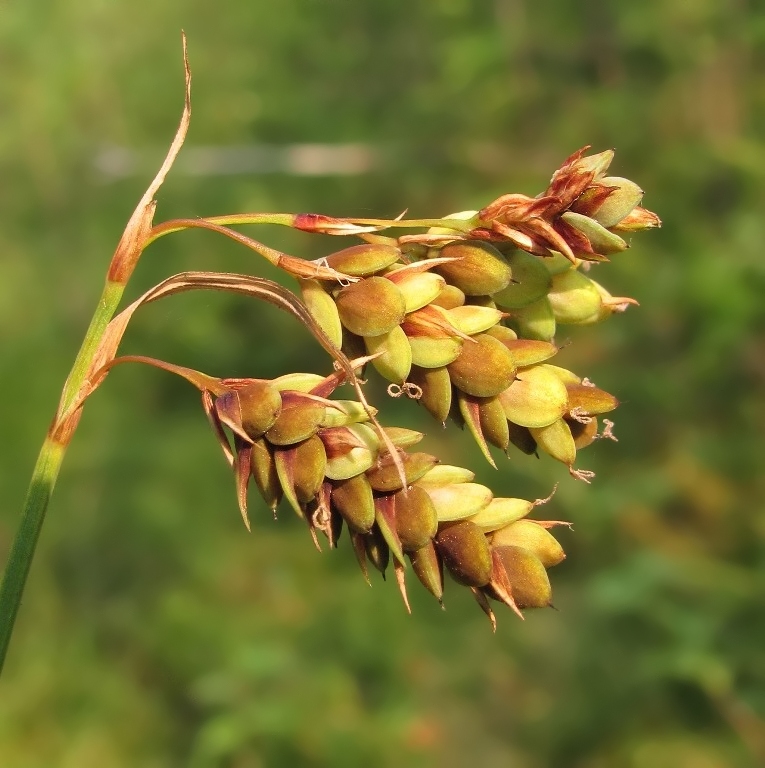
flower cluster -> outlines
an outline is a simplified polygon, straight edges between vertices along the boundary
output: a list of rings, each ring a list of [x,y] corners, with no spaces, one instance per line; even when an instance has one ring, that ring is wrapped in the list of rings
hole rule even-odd
[[[427,233],[394,239],[365,234],[369,242],[334,253],[317,264],[354,278],[347,284],[308,278],[300,280],[303,299],[314,318],[335,344],[352,356],[369,355],[380,374],[418,399],[440,423],[451,417],[468,427],[492,465],[489,443],[506,451],[511,442],[528,454],[541,450],[566,464],[574,476],[587,480],[592,473],[574,468],[575,454],[598,436],[597,416],[616,408],[618,400],[575,374],[548,362],[558,351],[553,342],[558,325],[597,323],[637,302],[630,298],[614,297],[586,273],[591,264],[628,247],[619,234],[659,225],[658,217],[638,206],[643,192],[628,179],[604,176],[613,152],[586,157],[582,151],[572,156],[555,174],[546,192],[536,199],[520,195],[505,195],[479,212],[464,212],[445,219],[470,221],[467,231],[433,226]],[[611,436],[609,421],[603,434]]]
[[[408,566],[423,585],[441,602],[444,568],[458,584],[469,587],[494,624],[488,597],[502,602],[516,610],[550,605],[551,589],[546,569],[561,562],[566,555],[548,529],[564,522],[528,520],[529,512],[547,500],[528,501],[516,498],[495,498],[488,487],[472,482],[475,474],[464,468],[440,464],[434,455],[408,451],[422,439],[422,433],[402,428],[387,428],[384,433],[399,455],[401,471],[388,453],[364,406],[357,401],[327,399],[342,378],[336,374],[323,379],[313,374],[292,374],[272,380],[240,379],[206,380],[202,385],[205,408],[234,471],[242,512],[247,525],[246,496],[251,479],[274,514],[282,496],[306,523],[318,547],[317,531],[322,532],[334,548],[345,525],[363,573],[368,580],[368,562],[384,574],[391,561],[407,608],[405,573]]]

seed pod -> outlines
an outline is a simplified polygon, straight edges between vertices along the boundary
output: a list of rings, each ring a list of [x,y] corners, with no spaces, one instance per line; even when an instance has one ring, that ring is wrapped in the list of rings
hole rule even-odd
[[[282,404],[281,412],[271,428],[265,434],[267,440],[274,445],[290,445],[306,439],[316,434],[325,416],[325,405],[321,403],[321,398],[315,398],[307,394],[287,391],[281,394]]]
[[[524,499],[514,498],[494,498],[488,506],[469,519],[485,533],[491,533],[507,526],[527,516],[534,507],[533,503]]]
[[[412,359],[413,364],[423,368],[442,368],[457,359],[462,348],[462,340],[448,337],[440,338],[433,338],[426,336],[408,336],[411,347]]]
[[[308,373],[293,373],[284,375],[272,380],[272,384],[280,393],[288,390],[305,393],[309,393],[316,387],[320,385],[325,381],[325,377],[316,374]]]
[[[467,520],[442,526],[435,539],[435,544],[446,568],[458,583],[472,587],[483,587],[490,581],[492,572],[491,550],[484,534],[477,526]]]
[[[478,397],[493,397],[506,389],[514,379],[515,371],[512,358],[506,347],[496,339],[486,334],[481,334],[474,337],[475,343],[465,343],[459,357],[447,367],[452,381],[457,387],[468,394]]]
[[[490,307],[486,307],[469,304],[449,310],[447,312],[450,320],[455,327],[463,333],[471,336],[477,334],[487,331],[498,323],[504,315],[501,311]]]
[[[551,276],[561,273],[573,268],[577,268],[583,261],[579,259],[574,259],[573,263],[569,258],[560,253],[555,252],[550,256],[546,256],[542,258],[542,263]]]
[[[400,491],[394,495],[396,530],[403,549],[410,553],[425,547],[436,534],[438,527],[438,521],[437,514],[429,495],[422,487],[412,486],[407,493]]]
[[[443,595],[443,569],[441,561],[432,542],[428,542],[426,545],[414,552],[407,553],[410,559],[414,573],[426,589],[441,602]]]
[[[276,470],[273,454],[264,438],[260,438],[252,443],[251,466],[251,474],[265,502],[274,513],[282,496],[282,490]]]
[[[561,418],[548,425],[538,428],[530,428],[530,432],[539,447],[552,457],[563,463],[568,467],[572,467],[576,459],[576,446],[570,429],[567,422]]]
[[[491,295],[505,288],[510,282],[512,275],[510,267],[497,249],[486,243],[469,241],[458,241],[445,246],[439,252],[440,257],[455,258],[459,260],[441,265],[436,269],[449,283],[456,286],[467,296]]]
[[[385,277],[393,282],[401,292],[405,301],[405,312],[409,313],[417,310],[429,304],[437,298],[446,283],[443,277],[430,271],[416,271],[420,264],[416,263],[387,273]]]
[[[545,363],[540,365],[536,366],[552,373],[568,388],[570,386],[582,384],[582,379],[570,370],[554,365],[547,363]]]
[[[517,339],[503,342],[511,354],[514,364],[516,368],[523,368],[540,363],[554,356],[558,352],[558,348],[553,344],[549,342],[529,339]]]
[[[571,385],[567,387],[568,397],[568,412],[574,411],[579,414],[589,416],[598,415],[612,411],[618,406],[619,402],[613,395],[595,386],[581,385]]]
[[[593,281],[588,277],[577,270],[572,269],[554,277],[548,297],[557,323],[566,324],[580,324],[589,322],[593,316],[597,316],[601,308],[601,296]]]
[[[446,309],[452,309],[464,305],[466,299],[465,295],[460,289],[453,285],[447,283],[442,288],[439,294],[431,303]]]
[[[372,360],[372,364],[379,373],[389,381],[399,384],[404,383],[408,377],[412,364],[412,349],[409,340],[401,327],[397,326],[384,335],[365,337],[364,341],[368,354],[372,355],[382,353],[379,357]]]
[[[556,330],[555,318],[548,297],[543,298],[521,309],[514,310],[506,321],[517,333],[519,337],[527,339],[536,339],[544,341],[550,341],[554,338]]]
[[[360,474],[345,480],[339,481],[333,489],[331,495],[332,503],[348,525],[350,530],[355,533],[369,533],[375,521],[375,511],[373,493],[365,474]]]
[[[424,437],[424,433],[405,428],[397,427],[384,427],[383,430],[393,445],[397,447],[410,447],[419,443]]]
[[[547,572],[539,559],[532,553],[525,549],[515,546],[501,546],[493,549],[499,556],[512,588],[512,597],[519,608],[547,607],[551,604],[552,592]]]
[[[506,452],[509,445],[509,434],[508,423],[502,405],[497,397],[493,398],[481,399],[478,406],[481,429],[485,437],[488,442]]]
[[[527,455],[534,455],[537,450],[536,443],[528,428],[516,424],[512,422],[508,422],[508,426],[510,441],[514,446]]]
[[[590,217],[606,228],[613,227],[623,220],[642,200],[643,192],[635,183],[625,178],[617,177],[602,177],[596,184],[584,191],[571,207],[573,211]],[[608,190],[606,195],[601,194],[603,190]]]
[[[326,257],[326,262],[329,267],[347,275],[357,277],[365,277],[381,271],[392,265],[401,258],[401,251],[393,246],[382,244],[361,244],[341,250]]]
[[[452,388],[451,379],[446,368],[422,368],[413,366],[409,377],[409,381],[419,387],[423,393],[419,401],[439,423],[445,423],[450,411],[452,396]]]
[[[403,487],[398,468],[395,464],[392,455],[387,453],[377,459],[376,463],[367,473],[367,478],[374,491],[381,492],[391,492],[399,490]],[[403,453],[400,457],[404,470],[406,485],[414,483],[435,466],[438,461],[436,457],[425,453]]]
[[[337,307],[342,324],[352,333],[365,337],[375,337],[388,333],[403,321],[405,314],[405,301],[401,292],[391,281],[381,277],[370,277],[343,288],[336,296]]]
[[[328,427],[347,426],[351,424],[366,422],[370,420],[370,415],[364,405],[358,401],[348,400],[332,400],[333,407],[327,407],[320,427]],[[376,415],[377,409],[370,406],[369,411],[372,415]]]
[[[418,486],[434,485],[432,486],[442,486],[463,483],[470,483],[475,477],[475,473],[465,468],[444,464],[437,464],[418,480]]]
[[[555,374],[538,365],[518,372],[515,381],[498,396],[508,420],[518,425],[528,427],[543,427],[552,423],[561,417],[567,411],[568,394],[565,386]]]
[[[299,279],[303,301],[316,322],[338,348],[342,345],[342,326],[336,303],[332,296],[327,292],[319,281],[308,279]]]
[[[364,536],[364,543],[367,557],[377,570],[385,577],[385,572],[390,560],[390,549],[381,532],[378,526],[374,526],[370,532]]]
[[[553,567],[565,559],[565,554],[560,544],[550,532],[535,521],[522,519],[496,531],[491,538],[491,547],[512,546],[521,547],[533,553],[540,561],[545,568]]]
[[[623,219],[611,228],[615,232],[621,232],[630,233],[661,226],[661,220],[656,214],[644,208],[638,206]]]
[[[587,237],[596,253],[606,255],[616,253],[625,250],[628,246],[624,240],[601,225],[593,219],[571,211],[567,211],[561,214],[561,219]]]
[[[522,308],[534,303],[546,295],[551,285],[551,275],[541,258],[520,250],[514,250],[506,256],[512,272],[512,281],[502,290],[493,295],[494,302],[501,308],[513,310]]]
[[[436,510],[439,522],[449,522],[463,520],[473,516],[489,504],[493,497],[491,490],[485,486],[473,483],[463,483],[440,486],[427,483],[420,486],[428,493]]]
[[[518,339],[517,333],[505,325],[497,324],[486,331],[487,334],[495,338],[507,346],[509,342],[513,341]]]
[[[288,448],[277,448],[274,452],[275,466],[280,483],[286,497],[297,513],[302,514],[301,507],[315,498],[324,479],[324,475],[327,459],[324,445],[318,437],[314,436],[299,444]]]
[[[365,472],[373,465],[376,460],[379,446],[379,439],[372,429],[363,424],[358,424],[347,427],[324,429],[319,432],[319,436],[324,443],[327,454],[327,466],[325,470],[326,477],[332,480],[344,480]]]

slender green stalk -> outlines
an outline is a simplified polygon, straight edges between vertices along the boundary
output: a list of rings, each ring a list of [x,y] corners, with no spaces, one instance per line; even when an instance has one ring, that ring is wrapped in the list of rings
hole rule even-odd
[[[69,440],[62,442],[53,439],[49,435],[43,444],[34,469],[23,508],[21,520],[6,566],[0,588],[0,671],[1,673],[27,578],[48,505]],[[73,402],[83,381],[109,321],[117,309],[125,287],[122,283],[107,282],[82,344],[66,382],[57,416],[62,415]]]

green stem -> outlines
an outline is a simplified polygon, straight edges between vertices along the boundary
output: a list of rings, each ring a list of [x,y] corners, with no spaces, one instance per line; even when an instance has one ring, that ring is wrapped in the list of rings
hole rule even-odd
[[[0,589],[0,671],[1,673],[27,578],[49,502],[68,443],[58,442],[47,436],[36,463],[25,500],[20,524],[9,555]],[[57,414],[64,414],[76,397],[109,321],[117,309],[125,287],[122,283],[107,282],[82,344],[66,382]]]

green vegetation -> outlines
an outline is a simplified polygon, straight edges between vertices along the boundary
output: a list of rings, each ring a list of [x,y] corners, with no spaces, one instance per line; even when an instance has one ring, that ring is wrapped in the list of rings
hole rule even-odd
[[[291,514],[274,523],[266,507],[252,503],[253,534],[243,533],[228,471],[189,387],[159,372],[124,366],[90,402],[58,483],[0,687],[0,758],[8,766],[200,766],[509,765],[534,768],[748,767],[765,762],[765,639],[761,453],[765,263],[762,258],[765,158],[760,145],[764,105],[758,78],[765,40],[765,16],[751,7],[704,2],[535,4],[520,2],[241,3],[224,13],[207,3],[137,3],[115,7],[78,0],[65,3],[8,3],[1,16],[0,147],[0,298],[3,470],[0,474],[0,550],[10,547],[29,473],[119,235],[175,127],[182,99],[178,30],[186,28],[195,78],[193,123],[187,146],[357,142],[377,147],[382,162],[368,174],[200,176],[181,161],[161,192],[158,219],[236,211],[316,211],[336,215],[428,216],[484,205],[509,189],[536,194],[563,157],[585,143],[618,149],[618,172],[641,183],[665,227],[613,259],[604,282],[614,294],[634,296],[642,305],[594,330],[571,327],[563,365],[586,372],[623,402],[615,417],[619,444],[590,447],[586,466],[599,472],[592,489],[563,476],[554,516],[574,521],[574,532],[560,534],[569,559],[551,572],[557,610],[531,613],[523,625],[505,612],[494,636],[466,593],[450,589],[443,614],[422,590],[411,589],[414,616],[405,615],[393,585],[366,586],[348,548],[318,556]],[[233,297],[201,294],[175,297],[141,311],[129,331],[123,351],[149,354],[220,375],[272,377],[290,370],[325,370],[327,357],[300,326],[274,309]],[[495,472],[452,424],[443,432],[411,402],[390,401],[387,422],[426,430],[433,454],[471,468],[501,496],[543,497],[564,471],[554,462],[515,455]],[[138,267],[131,298],[169,273],[190,269],[248,271],[277,278],[246,250],[201,231],[158,241]],[[94,160],[105,144],[148,151],[144,173],[116,180],[95,169]],[[287,252],[316,258],[337,248],[337,241],[260,227],[256,236]],[[386,397],[378,381],[369,382],[375,402]]]

